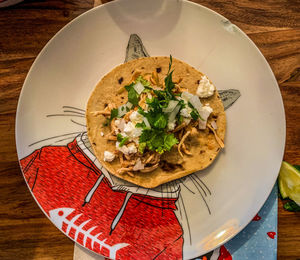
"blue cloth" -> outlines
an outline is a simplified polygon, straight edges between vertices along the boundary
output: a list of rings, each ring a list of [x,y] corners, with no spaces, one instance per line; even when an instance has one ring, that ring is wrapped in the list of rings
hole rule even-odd
[[[226,249],[229,251],[232,256],[233,260],[255,259],[258,260],[262,259],[266,259],[270,260],[277,259],[277,218],[278,212],[277,208],[278,202],[278,188],[276,184],[264,205],[259,212],[258,215],[261,219],[257,221],[252,221],[248,224],[244,230],[231,240],[225,244]],[[275,232],[274,239],[268,236],[269,232]],[[270,234],[272,237],[272,233]]]
[[[230,259],[230,255],[233,260],[273,260],[277,259],[277,238],[278,194],[278,187],[276,183],[264,205],[253,220],[236,236],[225,244],[224,243],[225,251],[229,251],[229,257],[220,257],[221,251],[219,248],[205,255],[207,259],[213,260],[220,259]],[[203,259],[203,255],[202,257],[196,258],[193,260],[199,260]]]

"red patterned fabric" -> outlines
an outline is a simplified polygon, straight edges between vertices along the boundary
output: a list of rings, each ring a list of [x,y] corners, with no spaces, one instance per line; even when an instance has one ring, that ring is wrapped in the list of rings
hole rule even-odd
[[[117,250],[116,259],[181,259],[183,242],[182,230],[174,212],[176,199],[164,198],[157,198],[144,195],[132,194],[127,203],[124,202],[127,192],[113,190],[107,178],[103,176],[101,172],[89,159],[74,141],[66,146],[48,146],[37,150],[27,157],[21,160],[21,164],[26,180],[36,199],[45,212],[50,216],[50,212],[56,209],[63,209],[58,211],[57,217],[63,216],[65,208],[73,209],[71,213],[65,217],[61,229],[71,237],[92,250],[107,257],[111,256],[107,246],[101,246],[98,242],[93,243],[93,236],[110,246],[120,243],[127,243],[128,245]],[[100,177],[103,178],[93,194],[91,200],[84,205],[85,198]],[[124,204],[125,210],[112,230],[113,222]],[[85,237],[86,230],[92,230],[89,237]],[[70,224],[75,218],[75,222]]]

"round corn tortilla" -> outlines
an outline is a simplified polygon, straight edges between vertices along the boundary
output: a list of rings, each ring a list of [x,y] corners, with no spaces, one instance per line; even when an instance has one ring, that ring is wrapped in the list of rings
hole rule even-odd
[[[156,71],[158,72],[160,82],[162,82],[167,74],[169,65],[169,57],[147,57],[130,61],[118,66],[102,78],[95,88],[90,97],[88,102],[86,111],[87,129],[88,137],[97,158],[106,169],[112,174],[120,178],[140,186],[147,188],[153,188],[161,184],[183,177],[196,171],[201,170],[209,166],[214,160],[221,149],[215,138],[213,133],[207,128],[204,130],[199,130],[196,137],[188,137],[185,142],[193,156],[185,155],[182,159],[177,151],[177,147],[173,147],[170,152],[165,152],[161,158],[161,165],[155,170],[148,173],[134,172],[134,178],[126,174],[118,174],[117,171],[121,166],[118,158],[111,162],[104,162],[104,151],[115,151],[115,141],[108,141],[104,137],[111,132],[110,127],[104,125],[106,118],[102,115],[97,115],[96,111],[102,111],[109,103],[113,103],[119,106],[127,102],[127,91],[119,92],[120,88],[131,83],[133,75],[138,72],[142,75]],[[190,93],[195,94],[201,78],[204,74],[200,72],[188,64],[177,59],[173,58],[172,70],[174,68],[173,77],[173,82],[182,77],[181,87],[187,89]],[[217,91],[215,91],[214,95],[208,98],[200,98],[203,105],[208,104],[213,108],[213,112],[208,119],[208,123],[214,120],[217,125],[216,134],[224,141],[226,126],[226,118],[222,102]],[[103,131],[104,136],[100,135]]]

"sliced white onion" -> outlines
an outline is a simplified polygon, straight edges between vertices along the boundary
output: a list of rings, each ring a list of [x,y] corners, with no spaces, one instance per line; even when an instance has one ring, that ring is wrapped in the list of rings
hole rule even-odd
[[[171,100],[170,100],[168,105],[167,107],[162,109],[162,110],[164,113],[168,113],[172,112],[177,105],[179,101]]]
[[[145,89],[141,82],[137,82],[133,87],[138,94],[140,95],[143,91]]]
[[[211,124],[211,126],[215,129],[213,130],[217,130],[217,126],[216,121],[212,121]]]
[[[144,169],[144,165],[145,167],[144,163],[143,165],[140,158],[138,158],[136,163],[133,168],[133,171],[136,171]]]
[[[193,105],[192,106],[198,111],[199,115],[202,107],[202,105],[198,96],[194,95],[190,98],[189,102]]]
[[[128,112],[127,110],[132,108],[133,104],[132,106],[132,103],[128,102],[127,103],[122,105],[118,107],[118,117],[122,117],[124,115]]]
[[[132,138],[136,138],[140,136],[142,134],[142,130],[144,129],[140,128],[134,128],[134,129],[131,136]]]
[[[199,129],[206,129],[207,120],[209,116],[213,110],[209,105],[206,105],[204,106],[200,109],[199,114],[202,117],[200,118],[199,119]]]
[[[145,124],[148,129],[151,129],[151,126],[147,118],[145,117],[144,116],[143,120]]]
[[[198,128],[202,130],[206,129],[207,120],[204,121],[199,118],[198,121],[199,125],[198,123]]]
[[[195,96],[194,95],[186,91],[184,91],[181,95],[181,96],[184,100],[188,101],[193,97],[191,96]]]
[[[200,116],[202,116],[200,117],[206,121],[209,116],[213,111],[213,109],[209,106],[205,105],[207,106],[203,106],[200,110],[201,111],[198,111]]]
[[[179,111],[181,106],[179,105],[177,105],[171,113],[170,113],[168,118],[168,122],[172,122],[176,119],[175,118]]]
[[[127,102],[126,105],[129,109],[131,109],[133,105],[131,102]]]

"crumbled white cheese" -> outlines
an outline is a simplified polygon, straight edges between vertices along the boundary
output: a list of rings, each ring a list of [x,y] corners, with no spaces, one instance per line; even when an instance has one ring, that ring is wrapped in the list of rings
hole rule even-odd
[[[121,143],[117,141],[116,144],[116,149],[127,155],[128,153],[128,147],[125,145],[124,144],[121,148],[119,145]]]
[[[104,133],[102,132],[99,133],[101,134],[99,135],[104,136]]]
[[[123,130],[121,133],[122,136],[125,137],[129,137],[130,140],[135,139],[133,138],[139,137],[142,133],[142,128],[135,127],[135,124],[132,122],[130,121],[126,124],[125,122]],[[138,122],[142,122],[143,121],[143,117],[142,115],[142,120]]]
[[[168,122],[167,129],[170,131],[174,130],[176,125],[175,122],[175,121],[171,122]]]
[[[196,93],[200,98],[206,98],[212,96],[214,93],[215,89],[214,85],[210,83],[209,79],[205,76],[202,76],[197,90]]]
[[[139,111],[133,111],[130,116],[131,117],[129,117],[131,121],[135,124],[143,122],[143,116],[139,113],[137,112]]]
[[[137,152],[137,149],[134,143],[132,143],[128,145],[119,146],[120,142],[117,141],[116,144],[117,151],[118,150],[125,154],[126,155],[132,154]]]
[[[135,128],[134,124],[130,121],[126,124],[125,125],[123,132],[124,130],[124,132],[127,136],[131,136]]]
[[[188,106],[184,107],[186,108],[181,109],[180,114],[182,116],[186,118],[190,118],[191,117],[190,113],[192,112],[192,108],[191,108]]]
[[[128,154],[130,154],[137,153],[137,149],[135,145],[135,144],[132,143],[127,146],[128,148]]]
[[[112,162],[115,158],[115,154],[108,151],[104,151],[104,161],[108,162]]]

